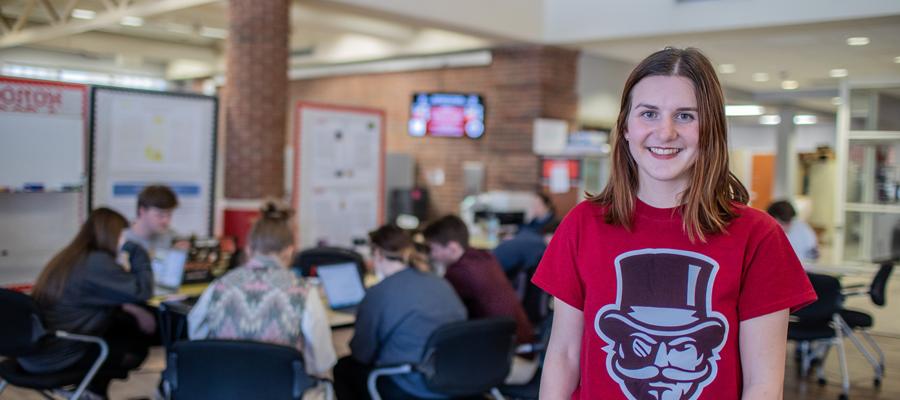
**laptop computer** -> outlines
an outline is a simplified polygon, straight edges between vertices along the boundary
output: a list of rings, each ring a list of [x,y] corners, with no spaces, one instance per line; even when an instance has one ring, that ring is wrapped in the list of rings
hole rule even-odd
[[[155,280],[154,295],[175,294],[181,286],[184,276],[185,265],[187,261],[188,251],[173,248],[165,251],[160,258],[154,258],[151,262]]]
[[[322,265],[317,266],[317,274],[326,295],[330,308],[335,311],[347,313],[355,313],[355,309],[362,300],[365,295],[365,289],[356,264],[352,262]]]

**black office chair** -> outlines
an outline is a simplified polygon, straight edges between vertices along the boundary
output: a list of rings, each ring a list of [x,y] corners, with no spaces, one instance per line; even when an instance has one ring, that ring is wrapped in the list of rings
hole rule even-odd
[[[105,341],[98,337],[74,334],[63,331],[47,332],[44,327],[38,306],[30,296],[7,289],[0,289],[0,355],[8,358],[0,362],[0,393],[8,384],[39,391],[47,398],[47,392],[56,389],[68,389],[75,388],[69,399],[78,399],[84,392],[87,386],[98,372],[108,353],[108,347]],[[82,369],[72,368],[53,373],[43,374],[34,374],[24,371],[14,358],[36,353],[46,341],[54,336],[61,339],[97,344],[100,349],[99,355],[86,374]]]
[[[301,276],[316,276],[315,271],[315,266],[349,262],[354,262],[359,270],[362,279],[365,275],[365,263],[363,257],[355,251],[350,249],[338,247],[323,247],[325,246],[306,249],[298,253],[295,257],[291,266],[295,270],[300,272]]]
[[[805,378],[814,362],[818,362],[817,371],[819,384],[825,384],[824,369],[824,359],[831,346],[836,346],[838,350],[842,381],[842,392],[839,398],[843,400],[848,399],[849,385],[849,378],[843,341],[843,321],[840,315],[842,308],[843,299],[840,281],[833,276],[818,274],[807,274],[818,297],[815,302],[793,314],[788,329],[788,339],[797,342],[799,347],[799,368],[800,376]]]
[[[520,345],[517,349],[517,353],[522,354],[532,353],[537,358],[539,365],[533,377],[529,382],[519,385],[504,385],[500,387],[500,392],[505,396],[507,400],[539,400],[539,395],[540,383],[543,367],[544,360],[552,328],[552,311],[549,312],[540,324],[535,325],[537,342],[533,344],[528,344]]]
[[[178,341],[168,355],[167,365],[164,374],[164,391],[167,399],[273,399],[301,399],[304,392],[316,384],[317,380],[306,373],[302,353],[291,347],[259,342],[230,340]]]
[[[374,369],[369,375],[367,384],[370,397],[374,400],[382,400],[376,385],[378,377],[413,373],[421,373],[429,390],[453,397],[474,396],[490,392],[495,399],[503,399],[498,389],[510,371],[515,343],[515,321],[507,318],[492,318],[458,322],[444,325],[431,334],[428,340],[421,360],[415,364],[405,364],[394,366],[385,366]]]
[[[867,332],[873,325],[873,319],[870,314],[859,310],[843,309],[840,314],[845,323],[843,326],[845,334],[873,367],[874,373],[874,383],[876,387],[880,386],[884,373],[885,357],[882,350]],[[876,306],[883,307],[886,303],[886,286],[894,267],[893,261],[888,261],[881,264],[878,271],[867,289],[862,286],[853,286],[845,288],[843,292],[844,296],[867,295]],[[868,348],[857,338],[854,332],[860,333],[867,344]]]

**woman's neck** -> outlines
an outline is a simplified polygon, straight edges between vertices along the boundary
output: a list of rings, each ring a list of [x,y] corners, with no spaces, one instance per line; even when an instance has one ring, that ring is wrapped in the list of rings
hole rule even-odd
[[[637,197],[646,204],[656,208],[673,208],[682,204],[681,198],[687,187],[681,183],[672,182],[671,184],[666,183],[654,182],[653,185],[640,185],[637,193]]]
[[[407,264],[397,261],[389,261],[382,267],[382,272],[385,278],[390,276],[407,268]]]

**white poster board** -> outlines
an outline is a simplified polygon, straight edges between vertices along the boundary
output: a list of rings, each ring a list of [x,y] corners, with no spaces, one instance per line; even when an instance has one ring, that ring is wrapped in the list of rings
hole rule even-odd
[[[88,86],[75,84],[8,78],[0,78],[0,222],[0,285],[32,284],[50,258],[72,240],[85,216],[86,201],[84,192],[87,133],[86,127],[88,92]]]
[[[293,142],[294,146],[294,177],[292,199],[298,218],[298,246],[302,249],[322,244],[332,246],[350,247],[357,238],[366,239],[368,232],[377,228],[384,220],[384,170],[385,144],[383,111],[306,103],[301,102],[296,106]]]
[[[178,196],[179,205],[173,216],[172,229],[180,235],[208,236],[212,234],[217,103],[215,97],[109,88],[95,88],[93,92],[92,139],[93,152],[90,185],[92,207],[108,206],[133,219],[136,215],[136,196],[146,185],[165,184],[172,188]]]

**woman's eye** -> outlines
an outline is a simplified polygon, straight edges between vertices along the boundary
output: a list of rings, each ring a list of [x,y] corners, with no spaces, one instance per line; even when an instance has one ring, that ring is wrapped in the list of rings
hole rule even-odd
[[[641,113],[642,118],[643,117],[652,119],[657,117],[658,115],[659,114],[655,111],[645,111]]]
[[[686,122],[694,121],[695,119],[694,115],[689,113],[679,113],[676,117],[678,120]]]

